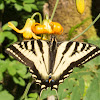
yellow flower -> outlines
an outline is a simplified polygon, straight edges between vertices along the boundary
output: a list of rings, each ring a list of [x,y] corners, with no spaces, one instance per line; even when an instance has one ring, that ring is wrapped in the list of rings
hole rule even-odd
[[[32,31],[36,34],[55,34],[59,35],[63,32],[63,28],[60,24],[56,22],[52,22],[51,20],[45,20],[47,19],[43,20],[43,25],[42,25],[39,23],[34,23],[32,26]]]
[[[76,5],[78,12],[82,14],[84,11],[85,5],[84,0],[76,0]]]
[[[29,18],[26,20],[25,27],[24,25],[23,29],[20,30],[14,26],[11,22],[8,22],[9,26],[10,27],[18,33],[24,34],[23,35],[24,39],[29,39],[33,37],[35,39],[41,39],[41,37],[34,35],[36,34],[32,32],[31,27],[33,23],[34,25],[35,21],[36,20]],[[44,37],[44,39],[45,39],[45,38]]]
[[[57,22],[52,22],[50,23],[52,27],[52,34],[55,34],[60,35],[63,31],[63,27]]]

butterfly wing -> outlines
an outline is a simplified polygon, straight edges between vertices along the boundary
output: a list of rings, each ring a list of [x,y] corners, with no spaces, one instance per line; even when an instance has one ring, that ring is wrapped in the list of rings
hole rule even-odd
[[[87,43],[75,42],[69,41],[61,42],[57,42],[55,38],[53,37],[50,42],[45,41],[41,40],[30,40],[26,41],[18,42],[14,44],[9,46],[6,50],[6,53],[10,54],[12,56],[22,63],[29,67],[33,77],[36,79],[36,83],[41,85],[41,89],[48,88],[46,87],[51,87],[51,89],[57,89],[57,86],[61,83],[62,83],[64,79],[68,77],[71,72],[72,72],[74,67],[77,67],[83,64],[97,56],[100,55],[100,48],[97,47],[93,45]],[[51,76],[54,81],[52,84],[48,82],[46,82],[46,80],[48,81],[48,78]]]
[[[100,55],[100,48],[97,47],[93,45],[87,43],[75,42],[69,41],[65,41],[67,42],[62,42],[57,48],[56,56],[55,58],[55,62],[52,73],[52,77],[55,81],[56,79],[56,84],[62,83],[64,79],[68,77],[71,72],[72,72],[74,67],[77,67],[87,62],[97,56]]]
[[[30,70],[30,73],[31,71],[33,77],[36,79],[36,83],[38,84],[42,84],[41,83],[42,80],[46,80],[48,78],[49,66],[49,46],[47,42],[46,41],[38,40],[28,40],[26,41],[18,42],[14,44],[9,46],[6,50],[5,52],[9,54],[25,65],[28,66],[29,66]]]

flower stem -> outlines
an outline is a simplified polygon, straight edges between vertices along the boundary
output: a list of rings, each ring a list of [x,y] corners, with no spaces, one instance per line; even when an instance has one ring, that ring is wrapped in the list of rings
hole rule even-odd
[[[100,13],[91,24],[81,33],[69,41],[72,41],[76,39],[86,32],[91,26],[95,24],[95,23],[100,17]]]
[[[50,19],[52,20],[54,16],[56,10],[59,0],[56,0],[56,3],[54,8]]]
[[[28,97],[27,96],[29,90],[32,83],[32,78],[30,78],[29,81],[29,83],[28,83],[24,92],[20,100],[23,100]]]
[[[33,14],[31,18],[31,19],[35,19],[33,18],[37,15],[39,15],[40,24],[42,24],[42,17],[40,13],[38,12],[37,12]]]

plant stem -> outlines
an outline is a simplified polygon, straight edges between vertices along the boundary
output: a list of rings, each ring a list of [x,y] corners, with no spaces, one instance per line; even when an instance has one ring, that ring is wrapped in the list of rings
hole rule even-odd
[[[38,12],[37,12],[33,14],[31,18],[31,19],[35,19],[33,18],[37,15],[39,15],[40,24],[42,24],[42,17],[40,13]],[[41,39],[43,36],[43,34],[41,34]]]
[[[54,16],[56,10],[59,0],[56,0],[56,3],[54,8],[50,19],[52,20]]]
[[[76,39],[86,32],[91,26],[95,24],[95,23],[100,17],[100,13],[91,24],[81,33],[69,41],[72,41]]]
[[[39,15],[40,24],[42,24],[42,17],[40,13],[38,12],[37,12],[33,14],[31,18],[31,19],[35,19],[33,18],[37,15]]]
[[[27,96],[29,90],[32,83],[32,78],[30,78],[29,81],[29,83],[28,83],[24,92],[20,100],[24,100]]]

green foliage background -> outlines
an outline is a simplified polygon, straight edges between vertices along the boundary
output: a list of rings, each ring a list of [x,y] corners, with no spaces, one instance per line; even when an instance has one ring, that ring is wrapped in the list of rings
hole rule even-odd
[[[25,20],[29,17],[35,12],[38,11],[42,13],[43,4],[48,0],[1,0],[0,3],[0,48],[0,100],[20,100],[20,98],[24,92],[26,86],[31,76],[29,72],[28,73],[28,68],[14,59],[10,56],[9,56],[4,52],[7,47],[8,46],[13,43],[19,40],[22,40],[21,35],[16,33],[10,28],[8,26],[7,22],[9,21],[13,21],[14,25],[21,29],[24,25],[25,24]],[[59,96],[59,100],[100,100],[100,67],[100,57],[97,57],[83,66],[79,68],[75,68],[73,72],[70,76],[70,77],[65,80],[63,84],[60,84],[58,90],[58,95],[55,91],[51,91],[49,87],[48,89],[43,91],[40,98],[38,94],[40,90],[40,86],[39,86],[34,83],[33,84],[30,89],[28,96],[25,100],[36,100],[45,99],[49,96],[51,95],[55,95],[55,97]],[[89,39],[85,40],[85,41],[96,45],[100,47],[100,39],[98,38],[94,39]],[[81,24],[77,24],[76,26],[73,26],[69,32],[69,40],[72,36],[72,35],[76,28],[80,27]],[[81,23],[84,24],[84,22]]]

